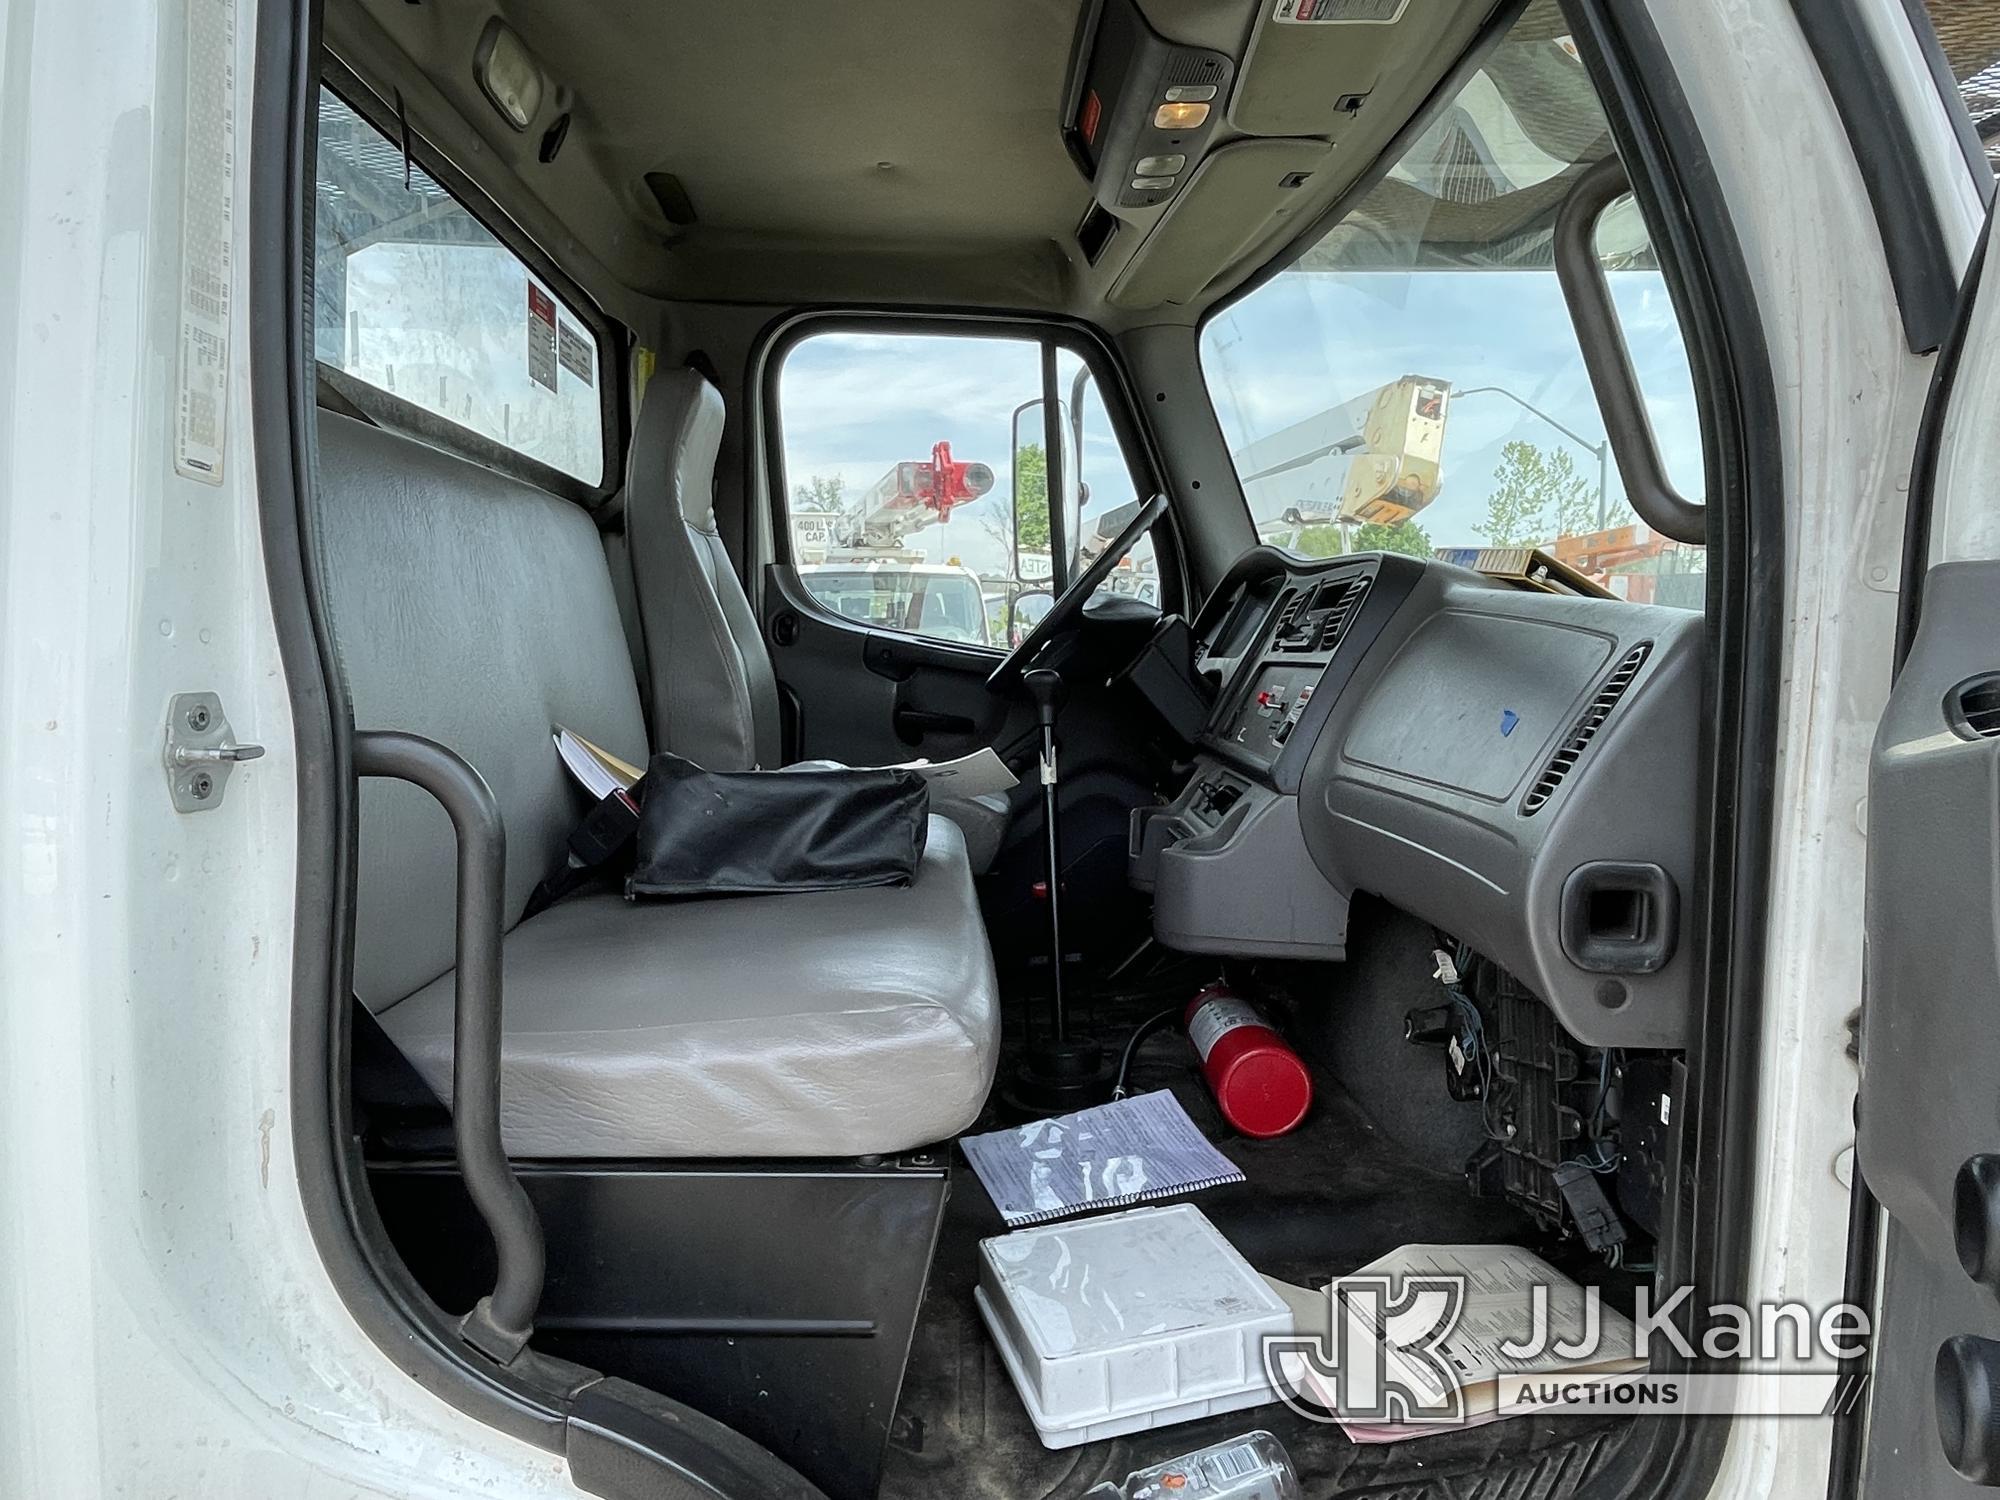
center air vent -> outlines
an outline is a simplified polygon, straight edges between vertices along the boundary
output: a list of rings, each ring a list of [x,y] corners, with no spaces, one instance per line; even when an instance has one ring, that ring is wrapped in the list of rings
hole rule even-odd
[[[1548,803],[1631,684],[1651,652],[1651,642],[1641,642],[1627,654],[1605,681],[1547,763],[1523,800],[1520,811],[1523,816],[1533,816]]]
[[[1304,591],[1289,591],[1286,595],[1279,614],[1273,641],[1282,641],[1287,635],[1298,613],[1305,596]]]
[[[1325,583],[1309,593],[1302,592],[1289,598],[1281,614],[1272,649],[1288,655],[1332,651],[1344,634],[1366,593],[1368,580],[1363,577]]]
[[[1331,651],[1338,645],[1356,614],[1368,588],[1368,580],[1362,577],[1346,587],[1320,627],[1317,650]]]
[[[1958,684],[1947,697],[1947,713],[1954,732],[1965,738],[2000,738],[2000,673],[1988,673]]]

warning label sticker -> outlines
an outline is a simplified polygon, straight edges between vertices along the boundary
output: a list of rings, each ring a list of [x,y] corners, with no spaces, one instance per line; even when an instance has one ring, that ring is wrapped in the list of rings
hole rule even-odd
[[[561,366],[590,386],[594,384],[594,345],[587,335],[567,321],[560,321],[558,329],[558,356]]]
[[[217,485],[222,483],[229,385],[235,131],[234,0],[194,0],[187,8],[186,126],[181,235],[182,262],[175,424],[174,470],[182,476]]]
[[[555,301],[547,292],[530,282],[527,289],[528,314],[527,347],[528,372],[531,380],[552,392],[557,390],[557,322]]]
[[[1232,997],[1219,997],[1207,1001],[1198,1007],[1188,1023],[1189,1037],[1202,1061],[1207,1061],[1216,1043],[1229,1032],[1244,1027],[1264,1025],[1261,1018],[1248,1003]]]
[[[1281,23],[1302,24],[1390,24],[1400,19],[1410,0],[1275,0],[1273,19]]]

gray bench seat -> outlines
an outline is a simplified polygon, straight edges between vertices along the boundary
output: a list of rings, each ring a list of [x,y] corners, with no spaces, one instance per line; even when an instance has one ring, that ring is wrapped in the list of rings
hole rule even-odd
[[[504,942],[503,1138],[514,1156],[845,1156],[898,1151],[946,1139],[963,1127],[992,1082],[997,1011],[985,946],[966,940],[980,920],[959,830],[933,816],[927,850],[911,888],[631,904],[614,894],[572,898],[521,924]],[[450,1094],[453,986],[447,975],[380,1014],[381,1026],[441,1096]]]
[[[844,1156],[892,1152],[950,1137],[978,1116],[992,1079],[999,1029],[995,976],[961,835],[933,817],[928,850],[912,887],[659,904],[580,896],[521,923],[532,888],[556,867],[585,802],[561,768],[549,732],[559,722],[634,761],[648,752],[634,672],[597,529],[579,507],[401,436],[322,410],[318,526],[327,610],[359,729],[394,729],[431,737],[466,758],[494,790],[508,838],[502,1089],[505,1140],[514,1153],[547,1158]],[[411,786],[370,780],[361,787],[354,991],[442,1098],[449,1092],[455,846],[444,812]]]

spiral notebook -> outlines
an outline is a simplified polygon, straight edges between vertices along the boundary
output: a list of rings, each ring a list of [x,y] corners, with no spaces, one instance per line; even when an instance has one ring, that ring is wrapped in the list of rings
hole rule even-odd
[[[1039,1223],[1081,1212],[1113,1209],[1245,1180],[1244,1174],[1204,1137],[1171,1092],[1160,1090],[1019,1127],[962,1139],[962,1148],[996,1207],[1010,1226]]]

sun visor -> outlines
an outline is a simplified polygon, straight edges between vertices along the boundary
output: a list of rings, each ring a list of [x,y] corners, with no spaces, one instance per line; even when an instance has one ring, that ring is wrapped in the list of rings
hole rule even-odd
[[[1300,206],[1310,200],[1301,189],[1327,157],[1329,147],[1322,141],[1237,139],[1210,152],[1114,284],[1109,299],[1120,307],[1140,308],[1189,302],[1234,268],[1297,228]]]
[[[1405,16],[1411,9],[1411,0],[1261,0],[1236,87],[1227,109],[1230,128],[1250,135],[1338,137],[1367,100],[1389,60],[1411,42]]]

